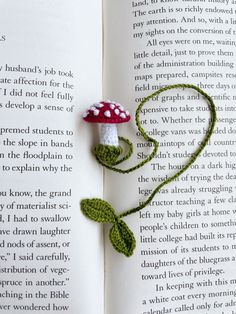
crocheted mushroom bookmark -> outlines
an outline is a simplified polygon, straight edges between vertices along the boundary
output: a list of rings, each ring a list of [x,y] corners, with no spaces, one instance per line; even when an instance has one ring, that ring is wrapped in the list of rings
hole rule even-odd
[[[207,144],[213,132],[216,121],[216,111],[214,103],[211,97],[197,86],[190,84],[177,84],[168,86],[159,90],[148,96],[140,103],[136,111],[135,117],[137,128],[146,141],[152,143],[153,149],[152,153],[144,160],[131,168],[125,170],[114,167],[130,157],[133,151],[132,143],[127,139],[122,137],[118,137],[115,123],[119,123],[126,122],[130,120],[129,112],[125,111],[122,105],[109,101],[104,101],[94,104],[83,116],[85,121],[90,122],[97,122],[102,124],[101,129],[101,134],[100,143],[94,148],[94,153],[99,163],[109,169],[117,172],[126,174],[135,170],[143,166],[155,157],[158,149],[158,142],[147,134],[141,125],[139,116],[142,108],[148,101],[167,90],[178,88],[188,88],[193,89],[201,94],[207,100],[208,106],[211,116],[207,131],[203,139],[200,144],[184,166],[179,171],[162,182],[155,188],[145,202],[138,206],[125,211],[119,214],[115,210],[110,204],[103,200],[95,198],[91,199],[85,199],[81,201],[81,211],[89,218],[100,223],[108,223],[112,224],[109,235],[111,243],[116,250],[126,256],[132,256],[136,243],[134,235],[122,218],[131,214],[138,212],[149,204],[162,187],[174,180],[187,170],[195,161]],[[127,144],[128,148],[127,154],[119,159],[123,152],[123,148],[119,145],[119,141],[123,141]]]

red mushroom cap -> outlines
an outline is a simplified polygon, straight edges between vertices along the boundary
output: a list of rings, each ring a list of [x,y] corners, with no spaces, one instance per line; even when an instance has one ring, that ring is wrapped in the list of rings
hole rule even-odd
[[[83,118],[86,122],[99,123],[107,123],[111,124],[114,123],[122,123],[127,122],[131,119],[129,112],[125,110],[123,106],[115,102],[106,100],[108,101],[102,101],[98,103],[96,103],[92,106],[83,114]]]

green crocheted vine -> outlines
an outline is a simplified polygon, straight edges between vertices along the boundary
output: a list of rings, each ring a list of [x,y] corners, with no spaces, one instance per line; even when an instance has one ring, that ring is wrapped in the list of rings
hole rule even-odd
[[[132,256],[136,243],[134,235],[127,225],[121,218],[130,215],[139,211],[148,205],[161,188],[174,180],[187,170],[195,161],[207,144],[213,132],[217,117],[214,103],[211,97],[197,86],[190,84],[175,84],[162,88],[145,98],[139,105],[136,111],[135,119],[138,130],[145,140],[153,144],[153,151],[146,159],[139,163],[137,165],[125,170],[114,167],[129,158],[133,151],[132,143],[127,139],[120,137],[119,139],[128,145],[128,154],[119,160],[118,158],[122,150],[120,147],[115,149],[108,147],[101,147],[106,145],[100,144],[94,148],[95,155],[99,163],[109,169],[120,173],[127,174],[143,166],[155,157],[158,149],[158,142],[149,136],[142,127],[140,121],[140,112],[145,103],[165,91],[178,88],[187,88],[194,89],[206,98],[211,116],[209,122],[208,129],[203,139],[195,151],[184,166],[175,174],[169,177],[155,188],[145,202],[138,206],[127,210],[120,214],[117,213],[110,204],[100,199],[85,199],[81,201],[81,211],[89,218],[100,223],[109,223],[113,224],[110,233],[110,239],[113,246],[117,251],[127,256]]]

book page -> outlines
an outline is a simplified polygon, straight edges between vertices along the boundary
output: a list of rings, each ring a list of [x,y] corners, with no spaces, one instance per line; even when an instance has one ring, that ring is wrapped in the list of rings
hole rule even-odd
[[[102,28],[101,3],[97,1],[29,1],[1,1],[0,14],[1,25],[0,32],[0,130],[1,156],[0,171],[1,176],[0,203],[0,249],[0,313],[16,313],[103,313],[103,239],[100,226],[95,225],[82,215],[80,209],[80,202],[82,198],[102,195],[102,174],[91,153],[94,129],[82,122],[81,116],[90,104],[101,97],[101,73],[102,61],[101,32]]]
[[[155,197],[149,205],[140,212],[123,218],[136,235],[137,244],[134,255],[128,258],[114,251],[106,234],[106,313],[119,314],[201,313],[232,313],[235,308],[235,284],[236,280],[235,261],[235,184],[236,180],[235,147],[235,123],[236,119],[235,104],[236,97],[235,90],[235,36],[236,32],[235,15],[236,5],[234,1],[217,1],[213,0],[191,1],[177,0],[173,1],[145,0],[141,1],[105,1],[105,96],[122,104],[134,115],[136,108],[142,99],[160,88],[168,85],[181,83],[197,85],[212,96],[217,108],[217,123],[212,137],[207,146],[193,165],[180,177],[163,188]],[[141,113],[141,125],[149,135],[159,141],[158,153],[151,162],[132,174],[122,174],[106,171],[106,199],[120,213],[126,210],[136,207],[147,199],[151,192],[164,180],[178,171],[189,159],[198,146],[207,130],[210,113],[206,99],[193,90],[187,89],[178,89],[165,92],[146,104]],[[140,135],[133,119],[129,126],[119,126],[119,135],[129,137],[134,144],[134,154],[132,159],[122,167],[125,169],[142,161],[151,153],[152,149]]]

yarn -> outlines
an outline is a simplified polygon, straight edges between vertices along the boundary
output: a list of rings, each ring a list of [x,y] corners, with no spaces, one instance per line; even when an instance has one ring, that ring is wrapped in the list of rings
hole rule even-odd
[[[134,150],[132,144],[128,139],[121,137],[118,138],[128,145],[128,153],[122,159],[118,159],[121,149],[115,150],[115,157],[113,156],[114,151],[113,146],[107,147],[101,147],[101,144],[95,147],[94,153],[99,163],[109,169],[120,173],[127,174],[140,168],[154,158],[158,149],[158,142],[147,134],[141,125],[139,116],[142,108],[148,101],[165,91],[178,88],[188,88],[196,90],[198,92],[208,100],[208,105],[211,116],[207,130],[203,139],[195,151],[184,166],[175,174],[167,178],[155,188],[145,202],[138,206],[127,210],[120,214],[116,213],[115,209],[108,203],[100,199],[85,199],[81,201],[81,210],[87,217],[97,222],[104,223],[112,223],[113,225],[110,231],[110,239],[113,246],[118,252],[122,253],[127,257],[132,255],[135,248],[136,243],[134,235],[127,225],[121,218],[128,216],[141,210],[149,204],[162,187],[170,183],[186,171],[195,161],[207,144],[213,132],[217,117],[214,102],[210,96],[197,86],[190,84],[175,84],[162,88],[148,96],[140,103],[136,111],[135,119],[138,130],[145,140],[153,144],[153,151],[145,160],[130,168],[125,170],[114,167],[129,158]],[[109,156],[110,152],[112,156]]]
[[[124,221],[120,219],[111,205],[103,200],[93,198],[95,199],[85,199],[81,201],[81,209],[84,215],[93,220],[100,223],[112,223],[113,225],[110,231],[109,235],[111,242],[113,246],[118,252],[122,253],[128,257],[132,255],[136,244],[135,238],[132,232]]]

